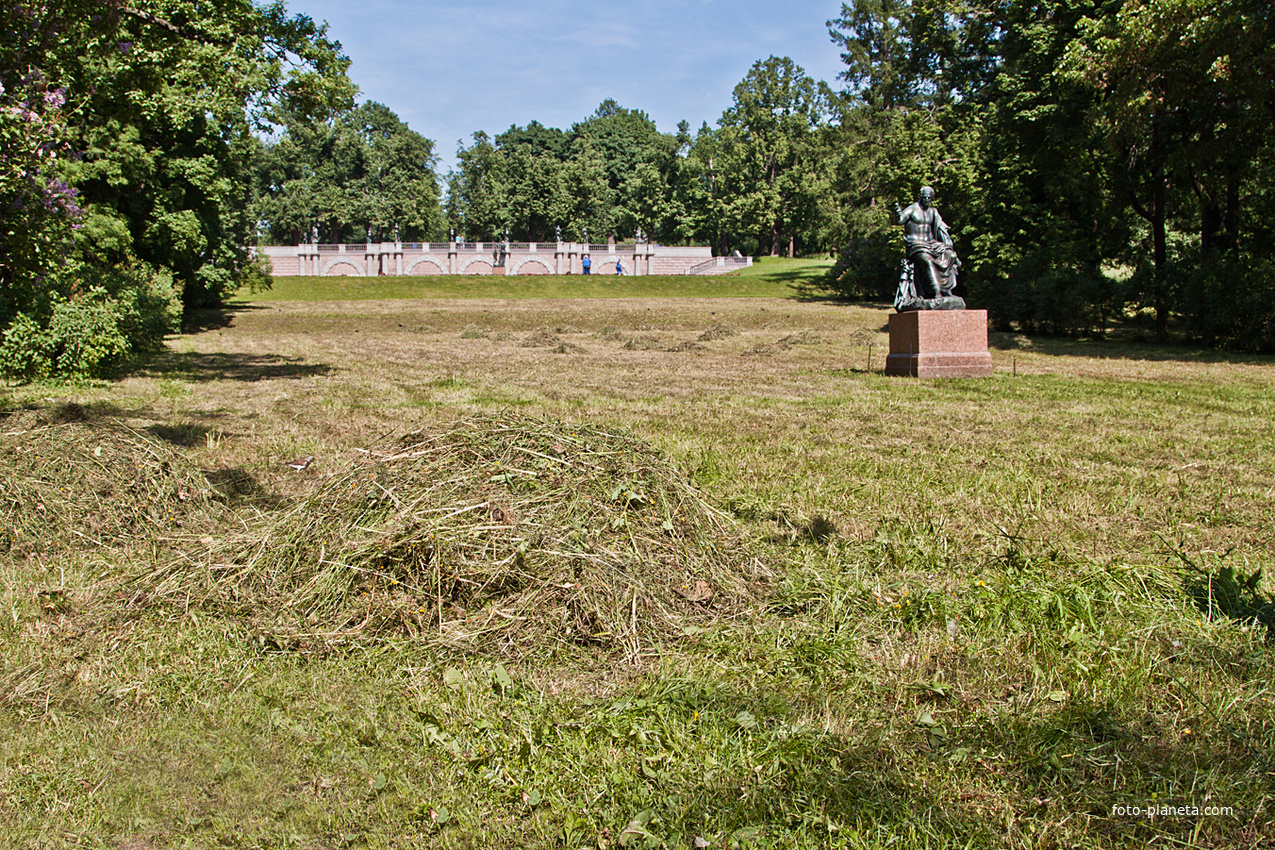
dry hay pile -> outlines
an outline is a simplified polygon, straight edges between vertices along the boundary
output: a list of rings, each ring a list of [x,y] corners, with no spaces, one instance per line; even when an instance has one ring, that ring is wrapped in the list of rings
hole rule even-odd
[[[710,505],[659,453],[630,435],[593,427],[503,415],[466,418],[438,434],[413,433],[387,447],[362,451],[361,460],[317,494],[255,533],[219,542],[194,557],[157,568],[143,579],[160,598],[221,608],[253,620],[264,640],[281,648],[301,649],[379,635],[407,635],[444,646],[507,656],[587,644],[614,653],[638,654],[650,642],[693,632],[693,626],[742,615],[768,575],[743,544],[733,521]]]
[[[558,345],[561,341],[557,335],[547,329],[542,328],[536,331],[525,338],[518,344],[523,347],[549,347]]]
[[[657,337],[649,335],[638,335],[630,338],[623,346],[624,350],[637,351],[649,351],[660,350],[664,347],[662,341]]]
[[[719,323],[700,334],[698,340],[702,342],[716,341],[737,335],[738,331],[729,325],[723,323]]]
[[[777,344],[786,348],[795,345],[823,345],[827,344],[827,340],[815,333],[809,330],[803,330],[797,334],[786,335],[779,340]]]
[[[82,548],[128,550],[152,545],[157,539],[184,537],[197,525],[202,527],[227,515],[204,475],[164,442],[108,417],[100,417],[77,405],[66,405],[49,420],[22,421],[20,417],[9,418],[0,434],[0,555],[22,558],[44,557]]]

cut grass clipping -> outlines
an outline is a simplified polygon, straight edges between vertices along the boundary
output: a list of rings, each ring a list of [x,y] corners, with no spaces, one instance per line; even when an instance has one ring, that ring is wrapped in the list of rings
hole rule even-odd
[[[268,649],[307,650],[363,638],[403,635],[441,646],[512,658],[583,645],[630,657],[710,623],[742,615],[768,573],[748,551],[731,519],[710,505],[658,452],[624,432],[503,415],[465,418],[439,434],[412,433],[387,446],[361,450],[362,459],[312,497],[258,529],[213,543],[195,556],[171,561],[138,578],[153,599],[218,608],[249,619]]]
[[[92,411],[73,404],[64,406],[51,418],[24,417],[28,421],[6,421],[9,428],[0,437],[0,553],[19,558],[47,558],[69,550],[95,550],[105,547],[125,551],[149,546],[153,539],[169,539],[192,526],[221,524],[230,514],[203,473],[165,443],[110,418],[99,417]]]

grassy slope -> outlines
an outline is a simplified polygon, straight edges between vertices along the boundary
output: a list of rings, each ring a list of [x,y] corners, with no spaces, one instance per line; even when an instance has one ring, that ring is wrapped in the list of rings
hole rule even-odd
[[[410,299],[427,298],[490,298],[533,299],[571,297],[604,298],[632,297],[787,297],[805,289],[826,272],[832,262],[819,260],[793,260],[763,257],[741,272],[717,276],[620,276],[599,274],[588,276],[521,276],[509,278],[492,276],[444,276],[353,278],[339,277],[285,277],[275,279],[271,290],[239,296],[238,302]]]
[[[1270,359],[1198,355],[1189,350],[997,336],[997,376],[983,381],[915,382],[880,375],[885,310],[773,299],[615,299],[261,304],[228,313],[223,326],[182,337],[135,376],[109,386],[10,392],[4,457],[36,448],[67,400],[86,405],[85,440],[117,421],[162,439],[188,463],[244,485],[235,512],[245,520],[333,481],[383,435],[433,429],[462,415],[514,409],[536,416],[627,427],[659,447],[747,531],[738,557],[759,560],[776,575],[753,617],[619,655],[587,646],[507,656],[496,645],[458,655],[411,636],[323,639],[282,646],[268,636],[284,612],[206,603],[153,603],[120,593],[110,575],[147,573],[148,547],[127,554],[16,542],[1,566],[0,834],[10,846],[174,847],[689,846],[700,836],[716,847],[1255,846],[1270,835],[1275,663],[1262,629],[1201,615],[1183,590],[1194,566],[1270,570],[1275,552],[1275,398]],[[159,550],[231,534],[225,520],[178,502],[154,515]],[[1113,806],[1231,806],[1230,815],[1129,816]],[[320,459],[297,475],[278,461],[307,453]]]

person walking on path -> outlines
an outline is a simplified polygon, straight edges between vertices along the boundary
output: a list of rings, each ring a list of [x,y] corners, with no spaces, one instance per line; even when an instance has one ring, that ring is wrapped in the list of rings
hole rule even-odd
[[[622,275],[623,271],[621,261],[617,259],[616,266],[616,275]]]
[[[582,266],[584,275],[591,275],[591,259],[587,253],[582,256]]]

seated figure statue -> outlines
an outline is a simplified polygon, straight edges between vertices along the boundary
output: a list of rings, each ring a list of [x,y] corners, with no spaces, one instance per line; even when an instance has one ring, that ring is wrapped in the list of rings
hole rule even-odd
[[[957,282],[957,270],[961,265],[956,253],[947,227],[938,212],[932,205],[934,190],[928,186],[921,188],[919,200],[904,209],[896,208],[899,224],[903,226],[906,255],[895,300],[895,309],[900,312],[919,310],[957,310],[965,308],[964,300],[952,294]]]

